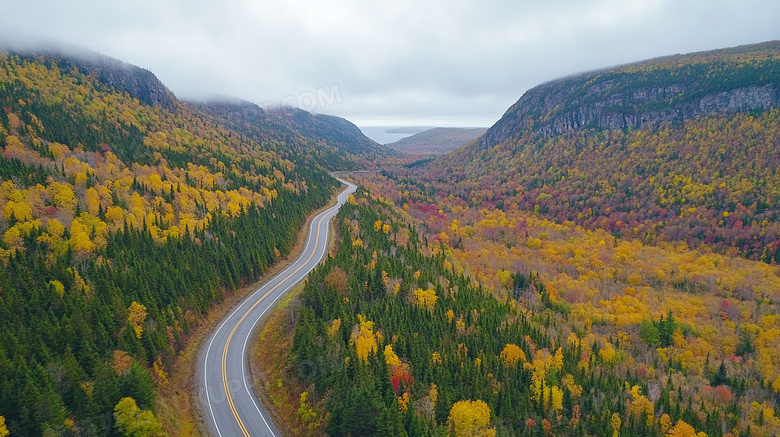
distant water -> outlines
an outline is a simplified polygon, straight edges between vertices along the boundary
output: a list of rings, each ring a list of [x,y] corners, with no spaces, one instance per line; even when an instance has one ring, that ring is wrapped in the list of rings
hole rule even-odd
[[[360,128],[364,135],[381,144],[386,144],[391,143],[420,132],[430,129],[430,127],[398,126],[364,126]]]

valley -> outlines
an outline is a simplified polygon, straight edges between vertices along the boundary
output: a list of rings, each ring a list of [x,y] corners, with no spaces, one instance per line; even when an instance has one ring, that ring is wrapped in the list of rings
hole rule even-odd
[[[780,42],[771,42],[652,59],[553,80],[529,89],[488,129],[429,129],[387,145],[378,144],[347,119],[288,107],[264,108],[242,99],[181,100],[149,71],[91,52],[5,50],[0,53],[0,235],[0,436],[81,435],[142,436],[188,435],[481,436],[549,435],[770,436],[780,433],[780,250]]]

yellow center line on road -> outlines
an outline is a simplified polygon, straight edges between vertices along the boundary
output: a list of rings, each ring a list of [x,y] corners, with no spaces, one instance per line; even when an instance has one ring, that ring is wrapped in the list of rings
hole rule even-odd
[[[324,215],[317,224],[317,229],[314,247],[312,252],[303,264],[273,287],[247,310],[236,324],[227,338],[223,352],[222,361],[222,369],[223,383],[229,406],[235,418],[245,437],[251,437],[239,416],[235,407],[228,385],[226,367],[228,349],[231,342],[232,338],[238,327],[251,312],[267,297],[275,290],[302,269],[313,257],[316,252],[320,234],[320,228]]]

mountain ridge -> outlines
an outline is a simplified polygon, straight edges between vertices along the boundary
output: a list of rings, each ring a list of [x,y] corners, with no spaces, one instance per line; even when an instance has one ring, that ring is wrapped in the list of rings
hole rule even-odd
[[[385,156],[394,156],[394,152],[365,137],[354,124],[340,117],[321,114],[313,114],[301,109],[291,107],[264,109],[254,103],[231,96],[220,96],[210,99],[200,100],[180,99],[149,70],[81,47],[55,42],[40,42],[33,44],[7,42],[0,42],[0,51],[5,51],[29,62],[42,62],[49,67],[54,65],[68,73],[77,72],[93,77],[104,86],[126,92],[131,97],[151,106],[158,105],[168,110],[176,111],[179,104],[187,105],[202,113],[216,117],[216,121],[262,142],[272,140],[297,144],[309,143],[308,153],[314,160],[321,159],[329,170],[354,169],[366,164],[373,165],[372,161]],[[333,150],[315,150],[324,144]],[[244,125],[254,123],[254,127]]]
[[[98,81],[106,85],[126,92],[131,96],[151,106],[160,105],[168,109],[173,109],[176,96],[150,70],[80,47],[57,42],[48,41],[26,44],[7,41],[0,43],[0,52],[8,52],[28,61],[42,61],[48,65],[57,64],[59,68],[71,71],[79,71],[85,74],[95,74]]]
[[[352,123],[342,117],[320,114],[315,114],[296,108],[289,107],[265,109],[256,104],[239,98],[229,97],[222,97],[214,99],[201,101],[185,101],[185,103],[213,116],[221,123],[244,134],[262,141],[285,141],[295,137],[306,138],[305,142],[311,155],[316,156],[322,165],[330,170],[352,170],[367,166],[376,166],[376,160],[388,156],[394,156],[394,152],[368,138]]]
[[[544,83],[527,91],[479,141],[479,149],[485,149],[512,138],[516,139],[521,132],[531,131],[548,136],[588,127],[603,129],[637,129],[649,123],[678,122],[703,116],[726,112],[761,110],[780,105],[780,40],[684,55],[668,56],[570,76]],[[718,78],[712,83],[701,82],[692,84],[674,82],[674,78],[686,75],[711,75]]]

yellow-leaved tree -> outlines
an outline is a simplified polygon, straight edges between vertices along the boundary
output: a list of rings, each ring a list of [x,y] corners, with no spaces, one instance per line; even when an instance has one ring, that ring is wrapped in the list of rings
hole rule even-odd
[[[416,289],[414,292],[414,296],[417,306],[427,309],[429,312],[433,313],[437,299],[436,293],[434,289]]]
[[[70,211],[74,210],[78,202],[72,188],[67,184],[56,182],[54,182],[49,185],[48,190],[52,203],[56,206]]]
[[[91,187],[86,190],[85,196],[85,200],[88,212],[93,215],[98,216],[100,208],[100,197],[97,190],[93,187]]]
[[[706,437],[706,434],[702,433],[697,433],[694,428],[682,420],[678,420],[677,424],[667,432],[667,437]]]
[[[551,387],[550,395],[551,399],[551,406],[554,411],[559,414],[562,410],[563,406],[563,399],[564,395],[562,390],[556,385]]]
[[[362,314],[358,314],[359,324],[356,330],[351,337],[350,342],[355,344],[357,354],[360,361],[367,363],[369,355],[377,353],[377,340],[373,330],[374,326],[372,321],[367,321]]]
[[[161,424],[151,411],[140,409],[133,398],[125,397],[119,401],[114,410],[115,427],[124,435],[130,437],[166,437],[169,435],[163,431]]]
[[[389,367],[396,366],[401,364],[399,357],[395,353],[391,345],[387,345],[384,351],[384,355],[386,363]]]
[[[133,327],[137,338],[141,338],[143,330],[143,324],[147,315],[147,311],[145,306],[136,302],[132,302],[132,303],[128,309],[128,321]]]
[[[9,432],[5,424],[5,420],[4,416],[0,415],[0,437],[4,437],[9,435]]]
[[[32,220],[33,216],[32,212],[32,208],[26,203],[24,201],[16,202],[10,199],[6,204],[3,209],[5,218],[12,218],[17,221],[21,221]]]
[[[611,426],[613,430],[613,437],[617,437],[619,436],[620,428],[621,430],[622,421],[619,414],[617,413],[613,413],[613,414],[610,421]]]
[[[448,421],[448,436],[455,437],[494,437],[496,433],[495,429],[489,427],[490,423],[490,408],[484,401],[478,400],[474,401],[468,400],[463,400],[455,403],[451,409]]]
[[[57,280],[52,280],[48,282],[52,285],[52,286],[57,294],[58,294],[60,298],[62,298],[64,294],[65,288],[61,281]]]

